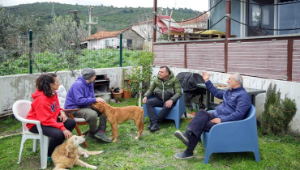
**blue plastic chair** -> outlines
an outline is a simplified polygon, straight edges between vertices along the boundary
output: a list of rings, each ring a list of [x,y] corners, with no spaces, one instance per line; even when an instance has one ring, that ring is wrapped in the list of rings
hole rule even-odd
[[[186,118],[187,117],[186,112],[184,97],[184,93],[182,88],[182,96],[177,100],[175,106],[171,109],[170,113],[164,118],[167,119],[174,120],[175,122],[176,128],[179,129],[180,123],[180,119],[184,113]],[[147,107],[146,109],[146,104],[143,104],[144,116],[143,121],[145,121],[145,117],[148,116]],[[159,113],[162,109],[162,107],[154,107],[156,115],[160,114]],[[150,96],[149,99],[151,98]]]
[[[221,123],[216,125],[211,128],[210,132],[203,132],[201,136],[201,140],[205,148],[205,155],[203,164],[207,164],[209,161],[210,155],[213,153],[239,152],[254,152],[256,162],[260,161],[258,139],[256,119],[256,110],[253,104],[247,114],[243,120],[228,122]]]

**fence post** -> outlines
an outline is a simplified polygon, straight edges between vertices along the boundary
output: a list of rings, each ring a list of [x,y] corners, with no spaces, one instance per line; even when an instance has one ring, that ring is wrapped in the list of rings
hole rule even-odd
[[[120,49],[120,63],[119,64],[121,68],[122,66],[122,33],[120,33],[120,47],[119,45]]]
[[[30,64],[30,71],[29,69],[31,75],[32,73],[32,31],[30,28],[29,33],[29,50]]]

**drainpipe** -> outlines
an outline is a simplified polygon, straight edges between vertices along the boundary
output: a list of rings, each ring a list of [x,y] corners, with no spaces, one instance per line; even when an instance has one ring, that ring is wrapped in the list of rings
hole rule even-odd
[[[231,32],[231,22],[230,18],[226,18],[226,38],[230,38]],[[226,15],[227,17],[231,17],[231,0],[226,0]]]
[[[278,5],[275,5],[274,8],[274,29],[278,29]],[[274,35],[278,35],[278,30],[274,30]],[[274,3],[277,4],[279,3],[278,0],[275,0]]]
[[[231,17],[231,0],[226,0],[226,13],[225,15],[227,16],[226,19],[226,31],[225,46],[225,66],[224,70],[226,74],[228,71],[228,46],[229,42],[228,38],[230,38],[231,32],[231,22],[230,18],[227,18],[227,17]]]
[[[151,36],[153,36],[152,40],[152,44],[154,44],[155,41],[156,43],[156,30],[157,16],[156,18],[157,10],[157,0],[152,0],[154,1],[153,10],[153,14],[154,12],[153,17],[153,35]],[[153,47],[152,50],[153,52]]]
[[[119,66],[122,67],[122,33],[120,33],[120,47],[119,45],[120,49],[120,57]]]

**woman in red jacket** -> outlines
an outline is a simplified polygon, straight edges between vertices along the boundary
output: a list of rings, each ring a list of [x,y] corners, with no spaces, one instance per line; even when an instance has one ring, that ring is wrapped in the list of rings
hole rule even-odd
[[[51,137],[48,150],[48,160],[51,160],[51,156],[53,151],[54,151],[55,147],[63,143],[64,139],[70,138],[72,135],[71,131],[75,128],[75,121],[72,119],[68,119],[68,118],[62,108],[60,108],[58,97],[56,91],[60,84],[58,80],[57,75],[52,73],[43,74],[37,78],[36,83],[36,92],[32,94],[33,101],[31,105],[31,108],[26,118],[33,120],[39,120],[41,123],[41,127],[44,135]],[[30,132],[35,133],[39,133],[35,124],[28,124],[26,125]]]

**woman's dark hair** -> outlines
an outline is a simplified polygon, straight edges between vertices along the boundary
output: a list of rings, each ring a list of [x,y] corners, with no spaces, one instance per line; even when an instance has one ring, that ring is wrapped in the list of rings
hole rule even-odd
[[[170,74],[170,70],[169,67],[165,66],[161,66],[160,69],[163,68],[165,68],[168,73]]]
[[[52,92],[50,84],[55,82],[54,77],[57,77],[57,75],[53,73],[46,73],[48,74],[43,74],[36,79],[36,87],[39,91],[43,91],[44,94],[48,97],[52,96],[53,94],[53,92]]]

